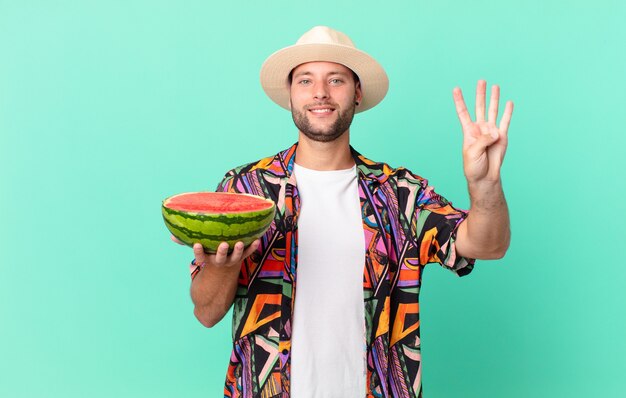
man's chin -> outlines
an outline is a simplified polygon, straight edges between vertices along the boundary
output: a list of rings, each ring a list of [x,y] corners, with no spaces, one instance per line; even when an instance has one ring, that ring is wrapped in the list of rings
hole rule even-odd
[[[334,141],[342,136],[345,132],[331,132],[321,131],[301,130],[302,133],[308,138],[313,141],[320,142],[330,142]]]
[[[292,116],[294,121],[300,132],[310,140],[318,142],[331,142],[336,140],[342,136],[349,128],[352,121],[352,117],[348,118],[343,117],[339,113],[335,119],[336,120],[313,120],[305,113],[294,111],[292,111]]]

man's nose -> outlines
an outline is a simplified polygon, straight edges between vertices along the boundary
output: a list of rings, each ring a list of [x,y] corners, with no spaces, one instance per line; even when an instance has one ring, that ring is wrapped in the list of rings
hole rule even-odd
[[[329,95],[328,87],[324,84],[323,83],[321,84],[316,84],[314,88],[314,98],[317,100],[327,99]]]

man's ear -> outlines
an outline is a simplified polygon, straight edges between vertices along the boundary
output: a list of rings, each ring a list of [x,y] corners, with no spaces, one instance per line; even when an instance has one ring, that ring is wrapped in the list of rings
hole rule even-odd
[[[355,101],[359,104],[363,103],[362,102],[362,91],[360,81],[357,81],[355,87]]]

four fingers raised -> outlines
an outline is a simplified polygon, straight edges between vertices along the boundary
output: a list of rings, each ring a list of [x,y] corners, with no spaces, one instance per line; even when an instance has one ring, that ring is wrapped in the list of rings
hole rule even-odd
[[[464,128],[472,124],[472,120],[465,103],[461,89],[458,87],[453,88],[453,98],[458,117],[461,124]],[[475,109],[476,115],[476,122],[485,122],[485,108],[486,86],[486,81],[480,79],[477,84]],[[500,89],[498,85],[491,86],[491,94],[487,118],[487,122],[496,125],[499,105]],[[513,102],[509,100],[506,104],[504,113],[498,127],[504,134],[507,131],[510,121],[513,109]]]

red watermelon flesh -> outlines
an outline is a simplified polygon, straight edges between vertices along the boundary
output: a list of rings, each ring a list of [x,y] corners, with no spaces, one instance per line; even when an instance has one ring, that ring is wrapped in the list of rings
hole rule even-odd
[[[273,207],[273,203],[265,199],[253,195],[212,192],[196,192],[194,193],[186,193],[173,196],[168,199],[165,205],[170,209],[188,212],[209,213],[221,213],[225,214],[232,213],[238,213],[252,211],[257,211]]]

